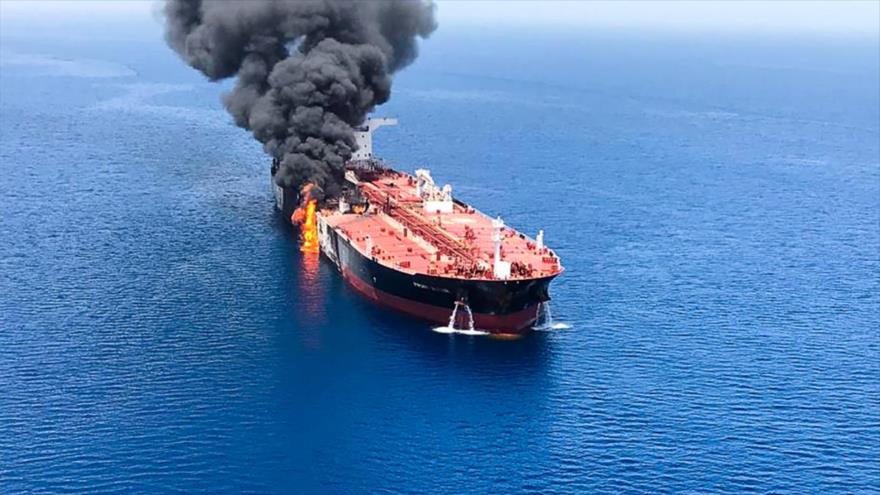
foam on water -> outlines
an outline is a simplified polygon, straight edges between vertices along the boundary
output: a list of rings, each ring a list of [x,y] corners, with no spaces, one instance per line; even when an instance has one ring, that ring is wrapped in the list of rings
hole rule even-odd
[[[475,329],[458,329],[453,327],[447,326],[433,327],[432,330],[435,332],[445,334],[455,334],[471,336],[482,336],[489,335],[491,333],[483,330]]]
[[[534,331],[541,331],[543,332],[557,330],[563,330],[572,328],[570,324],[562,322],[555,322],[553,323],[540,325],[533,328]]]

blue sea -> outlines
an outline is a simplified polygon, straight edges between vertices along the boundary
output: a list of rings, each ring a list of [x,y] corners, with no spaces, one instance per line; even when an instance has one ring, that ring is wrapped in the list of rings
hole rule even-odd
[[[299,254],[297,237],[274,213],[267,158],[248,134],[234,126],[219,100],[232,83],[210,84],[166,48],[157,24],[139,29],[4,30],[0,52],[0,493],[276,493],[280,494],[719,493],[880,493],[880,82],[877,39],[766,34],[537,31],[438,29],[414,65],[397,75],[392,100],[375,112],[401,121],[376,133],[376,151],[401,170],[427,167],[466,201],[532,235],[542,228],[567,270],[551,287],[554,328],[513,341],[435,333],[427,323],[374,307],[346,286],[330,264]]]

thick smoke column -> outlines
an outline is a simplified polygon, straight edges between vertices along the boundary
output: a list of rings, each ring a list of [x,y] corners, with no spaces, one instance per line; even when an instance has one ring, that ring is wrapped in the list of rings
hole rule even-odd
[[[225,105],[239,126],[251,130],[267,151],[281,163],[275,180],[281,185],[299,188],[306,183],[313,183],[331,194],[342,177],[343,166],[356,147],[352,127],[361,124],[372,108],[389,100],[392,74],[412,62],[417,55],[416,36],[427,37],[436,27],[433,4],[428,0],[379,0],[356,2],[352,0],[286,1],[248,0],[168,0],[165,7],[167,43],[189,64],[214,81],[237,75],[235,88],[224,97]]]

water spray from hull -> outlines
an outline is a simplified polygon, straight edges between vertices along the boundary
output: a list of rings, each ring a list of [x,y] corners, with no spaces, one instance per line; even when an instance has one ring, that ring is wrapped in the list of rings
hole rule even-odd
[[[555,322],[553,318],[549,301],[541,302],[537,311],[537,318],[533,330],[540,331],[561,330],[570,328],[569,324],[561,322]]]
[[[455,304],[449,319],[448,325],[444,327],[436,327],[433,329],[435,332],[449,334],[458,334],[475,336],[482,335],[489,335],[489,332],[476,329],[474,325],[474,318],[470,306],[461,301],[457,301]],[[464,308],[465,313],[467,316],[467,328],[462,329],[455,327],[458,323],[459,312],[460,308]]]

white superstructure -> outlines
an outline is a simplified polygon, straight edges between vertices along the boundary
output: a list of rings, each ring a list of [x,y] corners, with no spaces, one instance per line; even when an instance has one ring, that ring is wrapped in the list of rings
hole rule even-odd
[[[355,137],[358,148],[352,155],[352,160],[368,160],[373,158],[372,141],[372,132],[379,127],[397,125],[397,119],[389,118],[375,118],[366,120],[363,126],[355,130]]]

